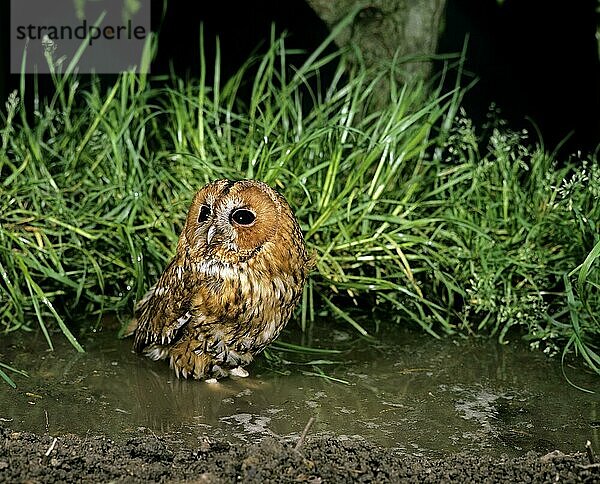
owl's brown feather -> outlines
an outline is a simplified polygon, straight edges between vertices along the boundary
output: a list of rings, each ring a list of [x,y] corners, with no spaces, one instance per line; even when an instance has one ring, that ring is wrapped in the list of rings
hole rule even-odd
[[[293,213],[284,198],[265,184],[250,180],[235,182],[220,180],[203,187],[195,196],[178,243],[177,252],[155,285],[137,305],[130,332],[135,332],[134,349],[154,359],[168,358],[178,376],[206,379],[226,376],[234,369],[245,366],[277,336],[290,317],[298,301],[311,264],[306,252],[302,234]]]

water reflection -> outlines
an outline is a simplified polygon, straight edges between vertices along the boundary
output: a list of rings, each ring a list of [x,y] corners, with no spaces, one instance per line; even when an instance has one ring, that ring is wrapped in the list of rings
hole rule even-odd
[[[45,351],[42,337],[23,341],[5,338],[0,360],[29,371],[30,379],[17,377],[18,389],[0,386],[0,418],[11,421],[10,426],[17,430],[103,434],[119,440],[139,432],[169,434],[191,444],[207,436],[252,442],[268,435],[284,439],[296,439],[312,415],[317,419],[310,434],[360,437],[410,453],[431,455],[462,451],[517,455],[533,449],[542,452],[559,449],[565,452],[580,451],[588,438],[599,449],[599,396],[586,394],[565,384],[559,363],[518,345],[505,347],[490,341],[438,340],[408,332],[391,332],[381,335],[379,344],[368,343],[339,330],[337,336],[313,334],[308,342],[317,347],[338,346],[343,352],[337,355],[314,356],[281,353],[281,358],[296,364],[270,363],[263,357],[252,367],[250,378],[225,380],[215,385],[176,379],[165,364],[153,362],[130,353],[130,341],[117,341],[112,334],[98,334],[87,340],[87,354],[77,354],[56,337],[57,352]],[[577,371],[583,385],[596,386],[598,377]],[[329,376],[349,383],[343,384],[304,373],[318,373],[319,369]],[[287,332],[283,339],[295,343],[306,337]]]

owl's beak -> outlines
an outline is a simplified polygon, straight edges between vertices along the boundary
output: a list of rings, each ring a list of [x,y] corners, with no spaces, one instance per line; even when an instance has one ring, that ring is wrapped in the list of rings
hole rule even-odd
[[[208,230],[207,235],[207,244],[210,245],[211,241],[213,238],[215,234],[217,229],[216,229],[215,225],[211,225]]]

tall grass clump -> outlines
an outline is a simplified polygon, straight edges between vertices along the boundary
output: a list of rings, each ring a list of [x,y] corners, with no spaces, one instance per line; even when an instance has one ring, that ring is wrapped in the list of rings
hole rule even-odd
[[[174,78],[170,87],[156,87],[148,77],[125,73],[106,90],[96,80],[84,87],[75,78],[56,77],[56,94],[27,114],[22,99],[36,96],[23,88],[9,97],[0,128],[0,328],[3,333],[40,327],[52,348],[52,332],[58,329],[81,351],[76,334],[100,324],[103,313],[131,314],[133,303],[153,283],[172,254],[192,194],[206,182],[222,177],[262,179],[284,193],[300,220],[309,246],[316,256],[316,268],[306,288],[298,321],[304,327],[323,312],[367,335],[379,318],[398,324],[414,324],[433,335],[453,333],[496,335],[503,342],[517,333],[548,353],[576,352],[598,373],[600,362],[596,349],[600,330],[598,205],[600,169],[594,157],[557,161],[539,146],[532,147],[523,133],[510,132],[499,120],[490,123],[485,143],[459,108],[460,90],[447,94],[423,84],[395,86],[394,66],[374,72],[346,64],[344,55],[316,52],[295,70],[287,66],[296,53],[285,50],[284,39],[274,39],[267,54],[249,60],[231,79],[221,79],[218,60],[209,86],[206,81],[208,67],[201,57],[202,76],[196,83]],[[392,85],[387,106],[375,101],[383,77]],[[329,84],[319,82],[323,66],[337,66]],[[241,86],[249,86],[251,96],[245,99],[239,94]]]

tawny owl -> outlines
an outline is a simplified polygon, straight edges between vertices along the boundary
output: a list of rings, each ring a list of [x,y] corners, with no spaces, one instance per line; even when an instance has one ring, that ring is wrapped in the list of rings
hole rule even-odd
[[[134,318],[128,329],[128,334],[135,334],[134,349],[156,360],[168,358],[177,375],[212,381],[228,375],[248,376],[244,367],[278,335],[290,317],[300,297],[311,263],[306,251],[302,233],[288,204],[283,197],[264,183],[252,180],[233,181],[219,180],[205,186],[195,195],[178,242],[176,254],[156,283],[136,305]]]

